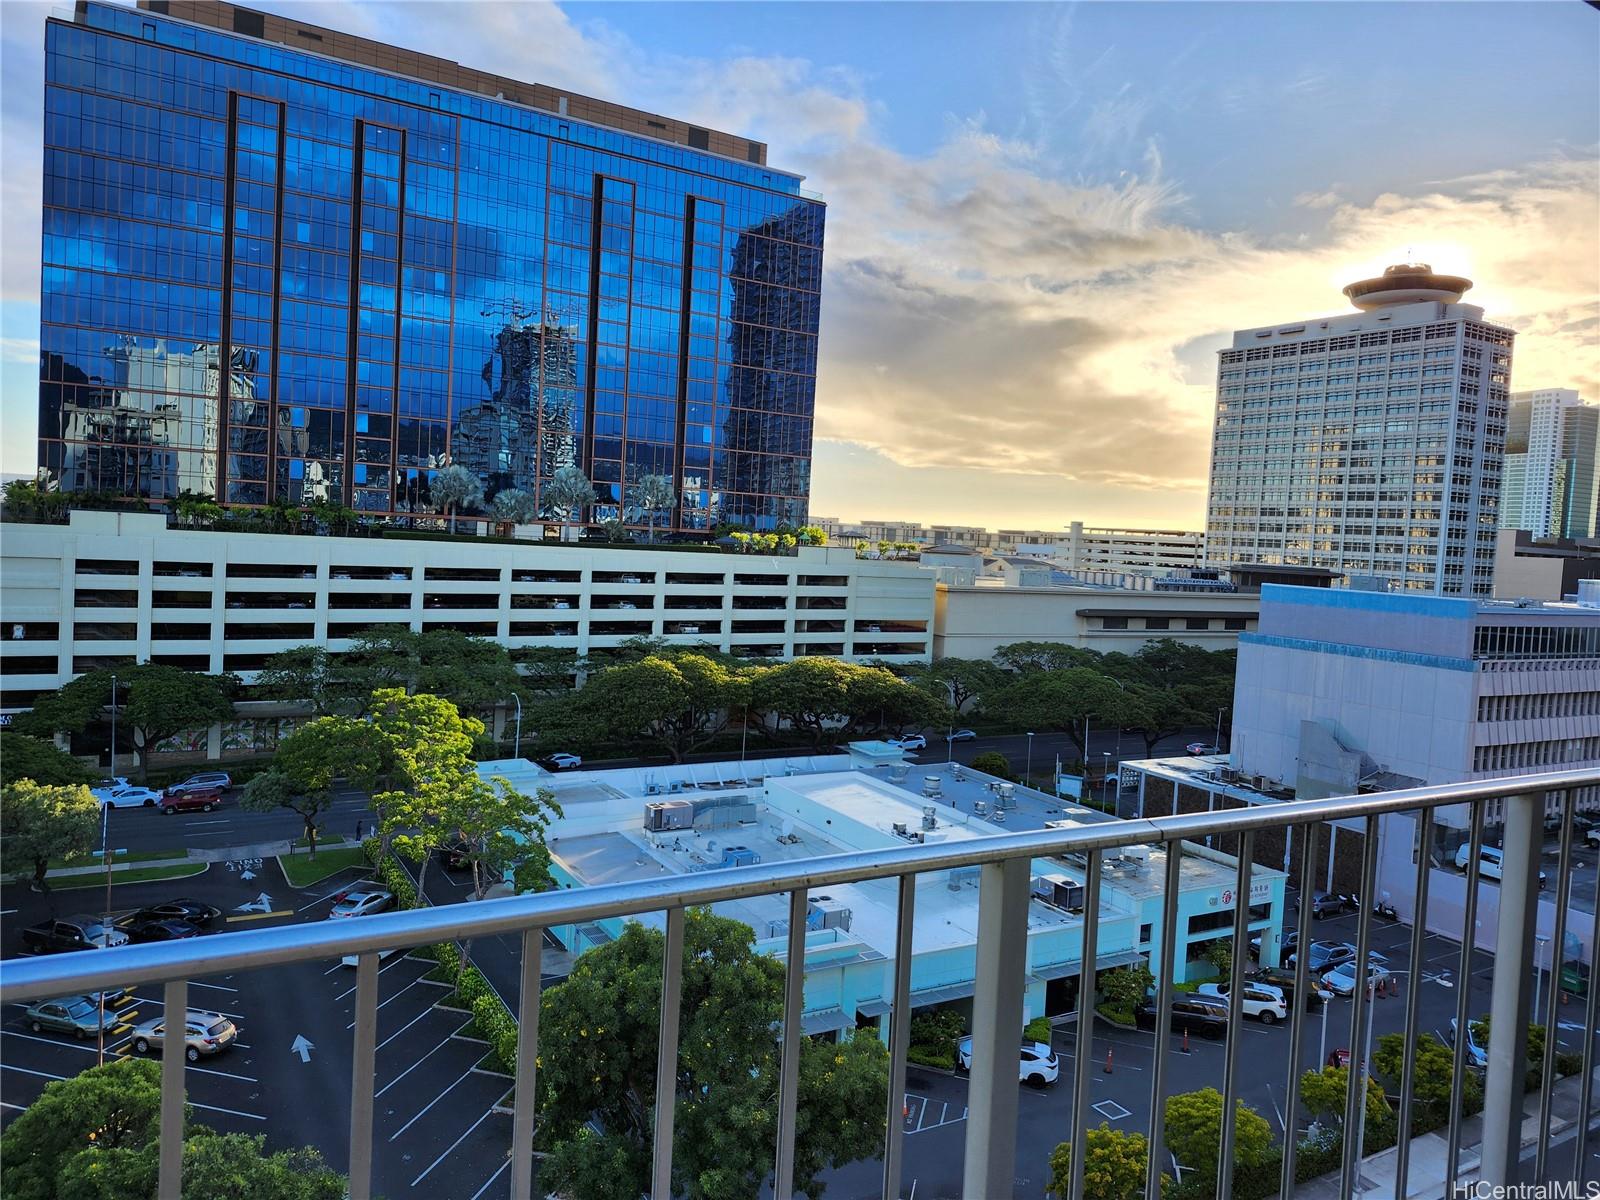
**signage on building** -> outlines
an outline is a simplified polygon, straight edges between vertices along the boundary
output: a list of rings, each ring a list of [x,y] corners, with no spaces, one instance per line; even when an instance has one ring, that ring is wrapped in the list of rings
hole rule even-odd
[[[1139,787],[1142,773],[1135,768],[1125,765],[1120,766],[1118,787],[1119,791],[1137,791]]]
[[[1056,787],[1057,795],[1075,800],[1082,799],[1083,777],[1064,774],[1056,774]]]

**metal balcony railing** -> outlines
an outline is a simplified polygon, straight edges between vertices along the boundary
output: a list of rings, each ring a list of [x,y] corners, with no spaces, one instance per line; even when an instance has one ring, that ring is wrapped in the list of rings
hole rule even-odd
[[[1168,847],[1157,985],[1157,1030],[1169,1027],[1182,843],[1212,836],[1237,838],[1238,864],[1232,927],[1235,947],[1248,943],[1251,857],[1255,833],[1355,819],[1365,821],[1356,962],[1368,960],[1381,815],[1418,812],[1421,847],[1430,847],[1436,809],[1466,804],[1471,814],[1464,930],[1474,930],[1485,806],[1503,800],[1503,857],[1479,1179],[1502,1186],[1521,1179],[1523,1085],[1545,793],[1563,793],[1554,945],[1563,947],[1573,848],[1575,789],[1600,784],[1600,772],[1591,769],[1046,831],[814,858],[322,923],[247,931],[216,937],[0,963],[0,1003],[12,1003],[130,984],[163,983],[165,1011],[185,1011],[187,978],[357,955],[349,1174],[351,1200],[371,1200],[379,952],[449,940],[518,933],[522,943],[510,1191],[515,1200],[531,1198],[543,930],[664,910],[666,930],[653,1155],[653,1197],[671,1197],[676,1065],[686,908],[787,892],[790,904],[774,1197],[792,1197],[804,955],[808,892],[816,888],[894,877],[899,884],[882,1195],[900,1197],[904,1130],[900,1109],[909,1040],[911,955],[916,877],[925,872],[980,867],[979,922],[963,1196],[1000,1197],[1013,1194],[1018,1104],[1015,1050],[1021,1040],[1031,859],[1074,852],[1087,857],[1082,962],[1096,959],[1102,851],[1157,842]],[[170,1053],[163,1058],[158,1197],[180,1198],[185,1057]],[[1244,954],[1232,959],[1217,1194],[1231,1195]],[[1062,1133],[1076,1146],[1084,1145],[1091,1080],[1094,988],[1080,988],[1071,1127]],[[1159,1198],[1167,1037],[1155,1038],[1147,1196]],[[1291,1022],[1285,1112],[1297,1111],[1309,954],[1299,954]],[[1547,1177],[1556,1037],[1547,1036],[1542,1066],[1535,1175]],[[1597,986],[1588,987],[1578,1146],[1590,1124]],[[1301,853],[1299,945],[1310,945],[1315,855]],[[1400,1107],[1396,1199],[1406,1195],[1412,1101],[1407,1087]],[[1440,1195],[1456,1194],[1462,1118],[1458,1092],[1449,1123],[1449,1160]],[[1411,986],[1406,1011],[1404,1077],[1412,1075],[1418,1032],[1418,987]],[[1358,1136],[1345,1137],[1340,1194],[1354,1195],[1361,1155]],[[1359,988],[1352,998],[1352,1048],[1365,1044],[1372,1004]],[[1361,1071],[1351,1070],[1344,1128],[1359,1130]],[[1283,1150],[1281,1196],[1295,1192],[1295,1139],[1292,1125]],[[1417,853],[1415,912],[1426,913],[1431,856]],[[1082,1196],[1083,1155],[1073,1155],[1070,1195]],[[1413,934],[1409,970],[1420,978],[1424,937]],[[1540,1018],[1555,1030],[1557,987],[1551,986]],[[1463,937],[1459,980],[1468,980],[1474,936]],[[1459,988],[1457,1028],[1468,1024],[1468,988]],[[1455,1078],[1463,1077],[1466,1037],[1455,1039]],[[1586,1173],[1588,1155],[1578,1152],[1573,1171]],[[1600,940],[1600,905],[1596,905],[1594,939]]]

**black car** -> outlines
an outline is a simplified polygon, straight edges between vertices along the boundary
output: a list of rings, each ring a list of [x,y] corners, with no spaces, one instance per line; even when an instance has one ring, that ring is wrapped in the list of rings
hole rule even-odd
[[[1285,958],[1296,950],[1298,943],[1298,931],[1291,930],[1283,933],[1280,940],[1279,951],[1280,960]],[[1252,956],[1259,960],[1261,956],[1262,942],[1262,935],[1257,935],[1250,940]]]
[[[1290,968],[1280,967],[1265,967],[1256,969],[1250,977],[1259,982],[1268,983],[1281,989],[1291,1002],[1295,992],[1296,971]],[[1327,1002],[1328,995],[1318,984],[1318,977],[1315,973],[1308,975],[1308,984],[1306,996],[1306,1010],[1314,1010]]]
[[[1171,1003],[1171,1031],[1186,1032],[1214,1040],[1224,1038],[1227,1028],[1227,1010],[1219,1005],[1205,1002],[1192,996],[1174,996]],[[1157,1002],[1153,999],[1146,999],[1135,1011],[1136,1026],[1142,1030],[1155,1030],[1157,1017]]]
[[[150,920],[132,923],[124,927],[129,935],[130,942],[137,944],[181,940],[198,936],[203,932],[200,928],[188,921],[170,920]]]
[[[138,910],[127,919],[131,923],[173,920],[182,921],[203,928],[222,914],[219,908],[192,899],[178,898]]]

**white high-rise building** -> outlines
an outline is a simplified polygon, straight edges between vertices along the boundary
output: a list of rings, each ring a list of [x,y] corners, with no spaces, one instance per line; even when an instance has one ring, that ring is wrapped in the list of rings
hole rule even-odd
[[[1600,410],[1585,405],[1576,390],[1555,388],[1513,393],[1508,412],[1505,464],[1499,519],[1502,528],[1526,530],[1538,536],[1581,538],[1593,536],[1597,502],[1596,434],[1600,421]]]
[[[1514,331],[1484,322],[1483,309],[1460,302],[1471,281],[1434,273],[1427,264],[1403,264],[1343,289],[1359,312],[1240,331],[1220,354],[1207,527],[1207,556],[1212,563],[1255,562],[1332,568],[1349,577],[1373,577],[1390,589],[1485,597],[1491,595],[1496,521],[1505,435]]]

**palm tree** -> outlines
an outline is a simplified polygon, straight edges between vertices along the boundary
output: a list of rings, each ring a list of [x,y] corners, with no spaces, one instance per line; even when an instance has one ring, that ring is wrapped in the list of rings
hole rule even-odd
[[[462,507],[475,507],[483,501],[483,484],[474,473],[462,465],[454,464],[443,468],[433,478],[430,485],[430,493],[435,504],[442,507],[449,516],[451,533],[455,531],[455,512]]]
[[[529,523],[537,517],[537,504],[532,494],[521,489],[511,488],[498,492],[490,503],[490,511],[496,522],[502,526]]]
[[[559,468],[542,486],[539,493],[542,504],[546,509],[559,514],[568,524],[581,515],[582,509],[594,501],[594,485],[579,467],[574,465]]]
[[[654,531],[656,512],[663,510],[670,510],[676,497],[672,479],[664,474],[647,474],[636,481],[631,490],[631,499],[634,506],[646,514],[649,522],[649,542],[654,543]]]

